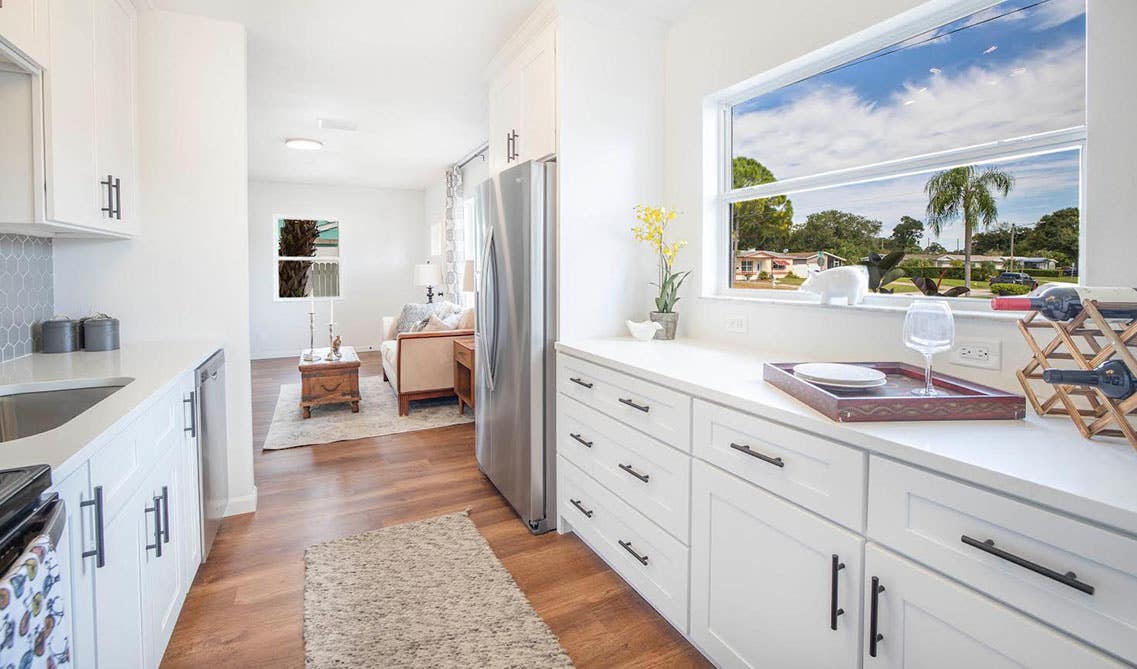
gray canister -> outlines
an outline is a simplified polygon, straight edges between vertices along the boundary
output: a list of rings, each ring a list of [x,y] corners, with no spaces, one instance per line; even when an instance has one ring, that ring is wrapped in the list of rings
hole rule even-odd
[[[43,322],[41,326],[42,340],[43,344],[42,349],[44,353],[63,353],[77,351],[80,347],[80,330],[79,322],[69,318],[63,317]]]
[[[120,347],[119,320],[102,314],[83,320],[83,346],[86,351],[104,351],[115,350]]]

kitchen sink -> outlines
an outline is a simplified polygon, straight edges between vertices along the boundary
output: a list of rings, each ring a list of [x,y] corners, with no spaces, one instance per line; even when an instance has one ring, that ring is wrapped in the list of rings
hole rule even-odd
[[[9,441],[49,431],[66,423],[131,382],[133,378],[117,377],[113,378],[54,381],[0,386],[0,442]]]

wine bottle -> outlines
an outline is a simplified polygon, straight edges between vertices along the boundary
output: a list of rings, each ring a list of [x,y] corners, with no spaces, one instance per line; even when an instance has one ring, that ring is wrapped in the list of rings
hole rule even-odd
[[[1137,288],[1121,287],[1085,287],[1059,283],[1048,283],[1043,286],[1033,295],[1017,297],[996,297],[991,300],[992,309],[1002,311],[1037,311],[1051,321],[1064,321],[1072,319],[1082,311],[1084,301],[1095,300],[1101,303],[1128,303],[1136,306],[1121,308],[1101,308],[1102,317],[1113,320],[1130,320],[1137,319]]]
[[[1107,397],[1118,400],[1123,400],[1133,395],[1137,390],[1137,380],[1122,360],[1108,360],[1092,371],[1048,369],[1043,372],[1043,379],[1046,383],[1055,384],[1084,386],[1097,388]]]

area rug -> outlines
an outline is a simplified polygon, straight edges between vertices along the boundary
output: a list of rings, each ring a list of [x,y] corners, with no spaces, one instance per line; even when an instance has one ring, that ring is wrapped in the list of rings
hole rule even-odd
[[[305,554],[304,629],[306,668],[310,669],[358,667],[415,668],[572,668],[573,663],[465,513],[456,513],[364,533],[308,547]]]
[[[300,405],[300,384],[282,385],[272,421],[263,446],[266,451],[385,435],[472,422],[474,413],[468,409],[461,415],[457,412],[457,399],[428,400],[420,402],[412,402],[409,416],[399,416],[397,398],[388,384],[380,376],[360,377],[360,412],[352,413],[348,403],[312,407],[311,418],[304,419]]]

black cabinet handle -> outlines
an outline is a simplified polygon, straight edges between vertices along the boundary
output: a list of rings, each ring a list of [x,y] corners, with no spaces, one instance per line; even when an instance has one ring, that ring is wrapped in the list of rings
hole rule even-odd
[[[729,444],[731,448],[751,456],[778,467],[784,467],[785,464],[781,457],[772,457],[752,450],[750,446],[733,443]]]
[[[619,545],[625,549],[629,553],[638,561],[643,565],[647,565],[649,561],[648,556],[639,554],[632,546],[632,542],[626,542],[622,540],[618,540]]]
[[[513,139],[512,132],[507,133],[506,153],[507,163],[512,161],[513,150],[512,149]]]
[[[511,141],[509,151],[510,151],[509,160],[517,160],[519,157],[519,153],[517,149],[517,142],[519,135],[515,129],[511,131],[510,138]]]
[[[168,487],[163,485],[161,498],[162,502],[162,529],[163,543],[168,543],[170,539],[169,528],[170,530],[169,513],[169,502]]]
[[[1061,573],[1004,550],[996,547],[993,539],[978,540],[962,534],[961,541],[968,545],[1058,582],[1087,594],[1094,595],[1095,591],[1094,586],[1079,581],[1076,574],[1072,571]]]
[[[113,215],[116,220],[121,220],[122,216],[121,203],[121,181],[117,176],[114,180],[114,211]]]
[[[108,174],[105,180],[99,182],[101,186],[106,186],[106,206],[101,208],[101,211],[107,214],[108,218],[113,218],[115,210],[114,203],[114,176]]]
[[[581,444],[588,448],[592,448],[594,442],[586,440],[582,438],[581,434],[577,433],[570,433],[570,437]]]
[[[620,398],[617,400],[621,403],[631,407],[640,411],[646,413],[650,411],[650,406],[646,405],[642,405],[637,403],[631,399],[625,398]]]
[[[155,557],[160,558],[162,555],[162,533],[161,506],[162,498],[159,496],[153,496],[153,506],[145,507],[145,513],[154,513],[154,530],[153,537],[154,543],[145,545],[146,550],[155,550]]]
[[[590,518],[592,517],[594,512],[585,508],[582,504],[580,500],[570,499],[571,504],[587,517]]]
[[[196,391],[190,391],[189,397],[183,399],[183,405],[189,404],[190,416],[189,425],[184,427],[184,431],[190,433],[191,438],[197,438],[196,407]]]
[[[96,557],[96,568],[102,568],[105,564],[104,514],[103,493],[103,486],[94,486],[94,499],[80,502],[80,507],[93,507],[94,515],[94,527],[95,549],[82,552],[81,556],[85,558]]]
[[[640,473],[634,469],[631,465],[626,465],[621,463],[617,463],[619,468],[632,476],[645,483],[649,482],[650,477],[649,475]]]
[[[870,657],[877,657],[877,651],[878,643],[884,639],[884,635],[878,632],[878,597],[880,593],[885,591],[884,586],[880,585],[878,577],[872,576],[871,581],[870,606],[869,635],[869,653]]]
[[[587,389],[591,389],[594,384],[590,382],[586,382],[579,378],[572,377],[574,378],[570,378],[570,381],[574,383],[584,387]]]
[[[838,572],[845,568],[845,564],[839,561],[839,555],[833,554],[831,560],[831,592],[830,615],[830,624],[831,630],[837,631],[837,618],[845,613],[844,609],[838,607]]]

